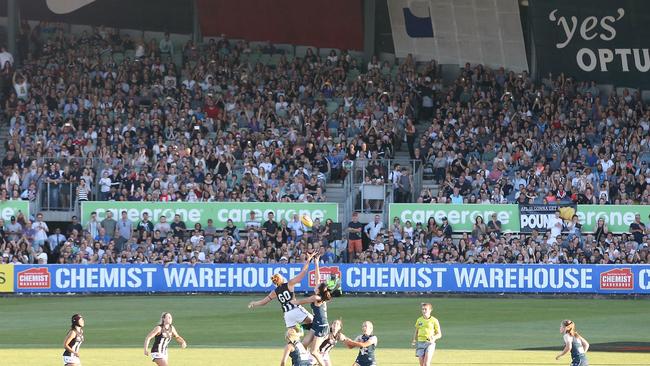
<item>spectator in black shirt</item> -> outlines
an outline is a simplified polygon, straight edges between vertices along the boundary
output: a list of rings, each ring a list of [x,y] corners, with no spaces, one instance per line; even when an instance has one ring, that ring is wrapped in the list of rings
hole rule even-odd
[[[453,230],[451,226],[448,221],[447,217],[443,217],[443,223],[441,227],[441,229],[444,238],[451,238],[453,233]]]
[[[137,229],[140,234],[141,239],[142,237],[144,232],[151,233],[153,232],[154,228],[154,227],[153,223],[149,220],[149,216],[147,212],[145,212],[144,211],[142,220],[138,223]]]
[[[640,214],[636,214],[635,216],[635,220],[632,224],[631,223],[629,228],[630,234],[631,232],[634,237],[635,241],[639,244],[643,243],[643,239],[646,227],[641,221],[641,219]]]
[[[48,207],[53,209],[59,208],[59,189],[61,181],[61,177],[60,173],[56,168],[56,164],[50,164],[50,170],[47,174],[47,179],[49,195],[48,200]]]
[[[263,226],[262,226],[266,231],[269,236],[275,236],[276,233],[279,228],[279,224],[275,221],[274,220],[274,214],[273,212],[269,212],[267,216],[268,220],[264,222]]]
[[[66,229],[66,236],[67,234],[68,238],[75,229],[78,233],[80,233],[84,230],[79,222],[78,218],[76,215],[71,217],[72,222],[71,222]]]
[[[348,261],[351,262],[355,258],[355,254],[362,252],[362,232],[364,225],[358,221],[358,213],[354,212],[352,215],[352,221],[348,225],[348,248],[347,246],[349,256]]]
[[[183,239],[186,231],[186,227],[185,223],[181,220],[180,214],[176,214],[174,218],[174,220],[170,226],[174,236]]]
[[[233,226],[233,221],[230,219],[227,220],[227,225],[224,227],[223,232],[229,236],[233,237],[234,239],[238,241],[240,239],[239,234],[239,230],[234,224]]]

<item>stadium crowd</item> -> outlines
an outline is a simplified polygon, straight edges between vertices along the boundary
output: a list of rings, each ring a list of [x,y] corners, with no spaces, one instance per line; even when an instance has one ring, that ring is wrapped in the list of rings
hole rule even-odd
[[[650,108],[641,98],[639,91],[631,93],[625,88],[621,95],[601,96],[599,88],[593,83],[578,81],[564,75],[549,76],[536,85],[526,74],[507,73],[502,69],[491,71],[481,66],[471,67],[468,63],[462,71],[456,83],[438,98],[432,123],[425,134],[418,139],[418,159],[429,166],[441,188],[436,194],[425,188],[416,201],[427,203],[535,203],[576,202],[582,204],[650,204],[650,134]]]
[[[2,66],[3,109],[10,128],[0,182],[0,200],[21,199],[36,202],[39,195],[50,208],[69,207],[71,202],[87,200],[170,201],[325,202],[324,182],[341,180],[354,165],[367,167],[369,180],[392,183],[401,201],[409,201],[400,166],[387,168],[381,160],[392,157],[402,144],[441,185],[437,193],[424,189],[417,202],[486,203],[575,201],[581,203],[647,204],[650,151],[650,111],[636,92],[602,98],[595,84],[551,75],[536,85],[528,75],[466,64],[453,84],[443,87],[436,61],[418,65],[410,56],[395,66],[374,58],[365,65],[345,51],[321,57],[310,51],[302,59],[283,54],[272,45],[253,50],[247,42],[222,40],[175,47],[167,35],[161,40],[135,40],[114,30],[100,27],[79,36],[65,34],[59,25],[40,25],[27,31],[26,57],[19,69],[8,59]],[[50,231],[42,217],[21,214],[2,224],[2,262],[110,263],[233,262],[300,262],[309,250],[323,251],[322,261],[376,262],[543,263],[647,263],[648,235],[642,234],[583,233],[573,227],[567,235],[501,233],[478,221],[473,232],[452,237],[453,230],[445,221],[366,226],[354,221],[346,227],[345,241],[334,240],[331,223],[318,223],[309,231],[295,222],[252,221],[241,227],[187,226],[177,217],[153,224],[147,217],[120,229],[113,218],[81,226],[76,219],[67,229]],[[425,134],[419,134],[416,124],[424,124]]]

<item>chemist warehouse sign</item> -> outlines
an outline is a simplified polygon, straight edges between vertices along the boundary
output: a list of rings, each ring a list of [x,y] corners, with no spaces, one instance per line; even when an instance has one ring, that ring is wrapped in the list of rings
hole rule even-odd
[[[593,293],[650,294],[650,265],[621,266],[599,265],[435,265],[341,265],[327,266],[327,273],[340,275],[342,288],[347,292],[486,292],[529,293]],[[302,270],[300,265],[233,265],[174,265],[165,267],[160,265],[18,265],[14,267],[15,292],[83,292],[87,293],[98,292],[264,292],[272,289],[271,276],[276,272],[290,278],[295,276]],[[306,275],[300,284],[296,286],[297,291],[310,291],[313,283],[313,275]]]

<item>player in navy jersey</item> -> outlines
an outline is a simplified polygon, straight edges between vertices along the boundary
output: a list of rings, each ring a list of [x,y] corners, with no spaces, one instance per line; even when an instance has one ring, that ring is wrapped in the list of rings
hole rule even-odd
[[[360,349],[357,357],[353,365],[354,366],[376,366],[375,351],[378,342],[377,337],[373,335],[373,325],[369,320],[362,323],[362,334],[353,341],[349,340],[344,341],[349,348],[359,347]]]
[[[313,314],[312,327],[303,339],[303,343],[320,365],[324,365],[319,349],[321,344],[329,333],[329,325],[327,317],[327,301],[331,300],[332,296],[328,288],[327,284],[320,281],[319,254],[314,258],[315,264],[315,280],[314,295],[306,298],[292,300],[291,303],[297,305],[310,304]]]
[[[331,323],[330,328],[329,334],[325,337],[319,348],[319,349],[323,362],[322,366],[334,366],[329,357],[330,352],[336,345],[338,341],[345,342],[349,339],[342,333],[342,321],[338,319]]]
[[[311,366],[310,354],[304,346],[300,341],[300,334],[297,329],[294,327],[288,329],[286,333],[286,341],[287,343],[285,347],[281,362],[281,366],[285,366],[285,364],[288,358],[291,358],[292,366]]]
[[[285,324],[287,328],[291,328],[299,324],[303,324],[308,329],[311,327],[312,317],[310,313],[301,306],[291,303],[295,296],[294,291],[295,285],[300,283],[306,274],[310,263],[315,254],[308,254],[307,259],[301,271],[298,275],[287,282],[281,275],[277,273],[272,276],[272,281],[276,288],[269,293],[263,300],[253,301],[248,304],[249,309],[259,306],[263,306],[267,304],[275,298],[279,301],[284,314]]]
[[[565,320],[561,323],[560,332],[562,334],[565,346],[562,352],[556,356],[556,360],[557,360],[564,355],[569,352],[571,353],[571,366],[589,366],[586,354],[590,345],[576,330],[575,323],[570,320]]]
[[[168,346],[172,338],[173,338],[180,344],[181,348],[186,348],[188,343],[179,335],[172,323],[173,319],[171,313],[164,312],[161,316],[160,323],[146,336],[144,344],[144,352],[145,356],[149,356],[148,346],[152,338],[155,339],[151,349],[151,353],[152,361],[156,363],[159,366],[168,366]]]
[[[82,364],[79,357],[79,349],[84,340],[83,327],[84,329],[85,322],[84,318],[79,314],[74,314],[71,318],[71,326],[64,340],[63,345],[65,350],[63,354],[63,361],[65,366],[78,366]]]

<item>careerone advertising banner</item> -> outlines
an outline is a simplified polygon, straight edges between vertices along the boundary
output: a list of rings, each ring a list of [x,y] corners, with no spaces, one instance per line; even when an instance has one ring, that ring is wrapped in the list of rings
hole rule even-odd
[[[487,1],[483,0],[391,0],[387,2],[396,57],[405,57],[410,53],[419,61],[437,60],[441,64],[456,64],[461,66],[468,62],[472,64],[481,64],[494,67],[503,67],[515,71],[528,70],[524,40],[520,17],[518,0]]]
[[[216,227],[220,228],[226,226],[227,220],[231,219],[235,226],[242,227],[245,222],[249,220],[251,211],[256,212],[256,220],[262,223],[267,220],[267,214],[272,211],[275,215],[275,222],[284,219],[290,222],[295,214],[307,214],[314,220],[318,218],[323,222],[328,218],[338,223],[338,203],[276,203],[262,202],[258,203],[238,202],[203,202],[199,203],[177,202],[131,202],[109,201],[89,201],[81,203],[81,217],[82,225],[86,224],[90,218],[91,212],[96,212],[99,222],[106,217],[106,212],[111,211],[115,220],[120,220],[122,211],[126,211],[129,219],[135,223],[139,222],[142,218],[143,213],[147,212],[151,221],[156,224],[162,216],[166,216],[167,221],[171,223],[175,215],[179,214],[188,227],[192,226],[196,223],[200,223],[205,227],[208,219],[212,219]]]
[[[27,217],[29,217],[29,202],[20,200],[7,200],[9,201],[0,202],[0,218],[8,222],[12,216],[17,216],[20,211]]]
[[[391,219],[397,217],[403,222],[409,220],[413,223],[421,222],[424,226],[430,217],[434,217],[437,223],[441,223],[443,217],[447,217],[455,232],[470,232],[477,216],[481,216],[487,224],[490,219],[492,213],[497,213],[497,219],[502,222],[502,232],[514,232],[531,231],[534,227],[540,231],[544,231],[542,223],[546,223],[546,218],[533,217],[534,211],[542,206],[546,206],[546,215],[554,214],[555,209],[560,208],[562,217],[568,220],[573,214],[575,205],[524,205],[530,209],[525,212],[532,215],[524,218],[520,218],[519,206],[512,204],[499,205],[483,204],[426,204],[398,203],[389,205],[389,215]],[[582,233],[590,233],[595,232],[597,224],[599,218],[603,218],[610,232],[619,233],[629,233],[629,225],[634,221],[636,213],[641,216],[641,221],[650,225],[650,205],[577,205],[576,213],[582,226]]]
[[[619,233],[625,233],[629,232],[629,225],[633,222],[637,213],[641,216],[641,221],[647,225],[650,225],[650,205],[578,205],[576,214],[579,218],[579,222],[583,225],[582,230],[583,233],[595,232],[599,218],[603,218],[610,232]]]
[[[511,204],[503,205],[481,204],[418,204],[396,203],[389,205],[389,214],[390,218],[398,217],[403,223],[408,220],[414,224],[421,223],[425,226],[430,217],[434,217],[437,223],[440,225],[443,217],[447,217],[449,222],[454,232],[471,232],[477,216],[481,216],[486,224],[490,220],[493,213],[497,213],[497,218],[502,224],[502,231],[507,232],[520,232],[519,217],[519,209],[517,205]]]
[[[472,265],[359,265],[341,264],[321,267],[321,282],[335,273],[341,280],[343,292],[446,292],[563,293],[650,294],[650,265]],[[211,264],[207,265],[39,265],[18,265],[14,266],[15,280],[15,292],[22,293],[73,292],[265,292],[274,289],[270,277],[277,272],[288,278],[296,276],[301,270],[302,265],[257,265],[235,264],[223,265]],[[316,282],[314,267],[311,265],[308,273],[296,287],[296,292],[311,292]]]
[[[556,77],[561,73],[586,81],[594,80],[599,83],[612,84],[622,87],[631,87],[646,88],[650,87],[650,78],[648,74],[650,67],[650,2],[646,0],[571,0],[530,0],[529,18],[532,25],[534,54],[539,75],[545,77],[550,71]]]

